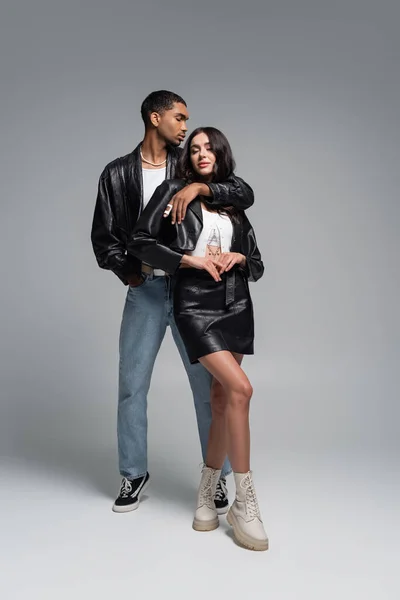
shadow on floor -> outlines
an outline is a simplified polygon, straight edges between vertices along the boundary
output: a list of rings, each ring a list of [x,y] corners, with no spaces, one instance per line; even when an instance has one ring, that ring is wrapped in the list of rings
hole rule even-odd
[[[14,456],[27,465],[29,469],[47,476],[54,477],[55,481],[62,480],[83,489],[94,490],[113,501],[116,497],[119,489],[121,478],[118,472],[118,462],[116,448],[97,445],[88,445],[85,439],[86,445],[78,444],[76,440],[71,440],[41,437],[26,435],[18,442],[18,450]],[[185,473],[185,467],[173,460],[173,448],[169,448],[172,456],[167,458],[153,456],[149,462],[150,485],[142,501],[152,497],[180,506],[192,512],[194,507],[197,490],[196,472]],[[200,477],[200,467],[197,475]]]

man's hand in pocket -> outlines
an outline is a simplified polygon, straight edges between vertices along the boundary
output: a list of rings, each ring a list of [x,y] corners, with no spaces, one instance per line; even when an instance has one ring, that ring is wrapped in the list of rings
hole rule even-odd
[[[136,287],[142,284],[143,283],[145,278],[140,274],[134,274],[130,276],[127,279],[129,286],[134,287]]]

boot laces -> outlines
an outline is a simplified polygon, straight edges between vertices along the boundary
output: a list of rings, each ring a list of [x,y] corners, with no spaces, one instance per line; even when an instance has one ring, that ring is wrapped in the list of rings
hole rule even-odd
[[[246,490],[246,511],[247,515],[251,518],[257,518],[261,519],[260,511],[257,498],[253,481],[250,473],[241,481],[241,487]]]
[[[200,489],[200,505],[206,505],[211,509],[215,509],[215,506],[212,495],[213,475],[212,471],[207,471],[207,477]]]

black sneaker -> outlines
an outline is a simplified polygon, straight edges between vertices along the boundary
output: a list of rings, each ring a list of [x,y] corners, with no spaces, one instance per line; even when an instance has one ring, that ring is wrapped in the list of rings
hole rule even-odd
[[[140,498],[147,487],[149,482],[149,474],[147,471],[146,475],[141,477],[130,480],[124,477],[121,484],[119,495],[114,504],[112,510],[115,512],[121,513],[131,511],[137,509],[139,505]]]
[[[214,501],[217,512],[220,515],[224,514],[228,511],[229,505],[228,496],[228,492],[226,484],[226,479],[222,476],[217,483],[216,492],[214,497]]]

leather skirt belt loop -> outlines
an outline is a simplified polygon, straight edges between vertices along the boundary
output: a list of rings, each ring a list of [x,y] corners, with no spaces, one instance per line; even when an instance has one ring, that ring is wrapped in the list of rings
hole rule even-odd
[[[225,290],[225,303],[227,307],[235,301],[235,290],[236,274],[236,270],[233,268],[226,273]]]

